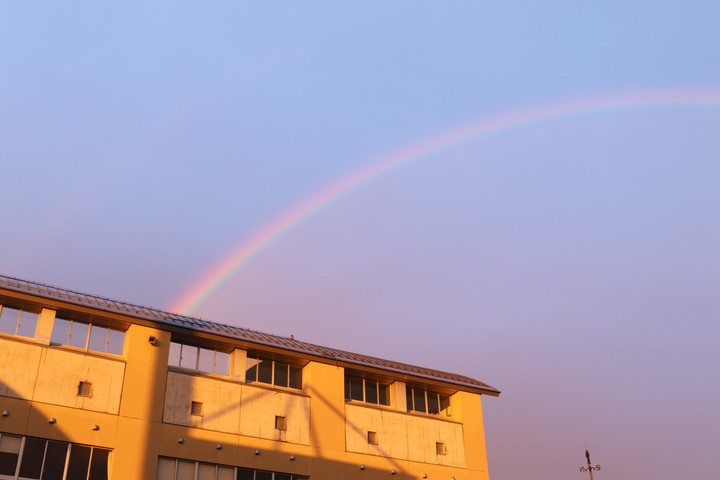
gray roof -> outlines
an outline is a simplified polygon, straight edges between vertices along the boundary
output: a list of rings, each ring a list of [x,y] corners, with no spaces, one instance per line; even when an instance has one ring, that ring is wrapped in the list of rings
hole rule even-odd
[[[234,326],[217,323],[168,312],[153,308],[135,305],[99,296],[82,293],[66,289],[6,276],[0,275],[0,288],[16,292],[30,294],[41,298],[61,301],[71,304],[90,307],[103,311],[207,333],[217,334],[232,339],[279,348],[293,352],[302,353],[335,361],[340,361],[365,367],[371,367],[399,374],[433,380],[481,391],[486,394],[499,395],[500,391],[484,383],[466,376],[444,372],[321,346],[285,337]]]

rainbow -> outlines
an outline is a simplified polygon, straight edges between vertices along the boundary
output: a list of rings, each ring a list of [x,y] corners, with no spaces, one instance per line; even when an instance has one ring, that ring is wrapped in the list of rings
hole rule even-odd
[[[500,114],[450,130],[442,134],[423,140],[370,162],[363,167],[312,194],[265,225],[234,248],[183,293],[173,304],[170,310],[190,315],[251,261],[299,225],[366,185],[400,169],[464,145],[519,130],[560,121],[567,121],[580,117],[604,114],[614,114],[636,110],[679,108],[720,108],[720,89],[707,90],[653,91],[592,97],[553,103]]]

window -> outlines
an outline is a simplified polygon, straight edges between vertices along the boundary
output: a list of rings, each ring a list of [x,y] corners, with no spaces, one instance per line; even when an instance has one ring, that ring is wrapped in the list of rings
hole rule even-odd
[[[246,378],[247,383],[258,382],[283,387],[298,389],[302,389],[302,367],[268,359],[248,357],[247,361]]]
[[[447,454],[447,450],[446,446],[444,442],[436,442],[436,454],[439,455],[445,455]]]
[[[191,404],[191,415],[198,416],[202,416],[203,414],[203,403],[201,402],[192,401]]]
[[[437,415],[450,416],[450,396],[439,394],[434,392],[413,388],[409,386],[406,388],[407,404],[407,410],[423,413]]]
[[[367,436],[368,440],[368,444],[374,445],[378,445],[378,436],[377,432],[369,431],[368,432]]]
[[[62,480],[84,479],[88,478],[103,480],[108,480],[107,468],[109,451],[102,449],[46,439],[0,434],[0,474],[2,478],[27,479]]]
[[[30,338],[34,338],[38,320],[38,314],[18,309],[2,306],[0,306],[0,332]]]
[[[203,373],[208,373],[225,376],[229,376],[230,354],[225,352],[190,345],[171,342],[170,348],[169,365]]]
[[[92,351],[122,355],[123,351],[124,339],[125,332],[104,327],[98,325],[59,318],[55,318],[51,338],[51,344],[69,346]]]
[[[349,376],[345,376],[345,397],[346,401],[357,401],[374,404],[383,405],[389,405],[389,394],[388,396],[389,385],[384,384],[359,377]]]
[[[275,480],[308,480],[308,477],[284,473],[221,465],[183,460],[173,458],[159,457],[156,480],[163,480]]]
[[[78,396],[87,397],[91,397],[92,391],[92,383],[88,382],[86,382],[80,381],[78,387]]]

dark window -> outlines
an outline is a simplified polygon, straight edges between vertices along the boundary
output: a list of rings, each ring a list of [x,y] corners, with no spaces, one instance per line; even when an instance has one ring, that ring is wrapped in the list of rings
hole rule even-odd
[[[5,475],[14,475],[16,471],[18,461],[22,438],[8,435],[2,435],[0,438],[0,474]]]
[[[378,385],[379,391],[379,396],[378,403],[382,405],[389,405],[388,392],[388,388],[390,388],[386,385],[380,384]]]
[[[408,411],[413,411],[430,414],[450,416],[450,400],[449,396],[414,388],[406,387],[407,401],[407,407]]]
[[[289,388],[302,389],[302,367],[290,365],[289,370]]]
[[[350,399],[353,400],[364,401],[363,390],[363,379],[354,377],[350,377]]]
[[[378,402],[377,388],[378,384],[376,382],[372,382],[365,379],[365,402],[370,403],[377,404]]]
[[[273,362],[270,360],[260,359],[258,365],[258,376],[257,381],[263,383],[272,384]]]
[[[237,480],[254,480],[254,470],[251,469],[239,468],[237,470]]]
[[[45,458],[42,476],[42,480],[62,480],[64,471],[65,463],[67,455],[68,444],[63,442],[48,441]]]
[[[287,387],[288,385],[288,369],[290,365],[278,362],[275,362],[275,376],[274,383],[276,386]]]
[[[427,394],[427,410],[429,414],[439,414],[440,412],[439,408],[438,395],[429,391]]]
[[[413,390],[413,398],[414,410],[420,412],[426,412],[425,395],[425,390]]]
[[[32,479],[39,479],[43,463],[46,443],[47,441],[33,438],[26,438],[22,458],[20,472],[21,477]]]
[[[254,473],[256,473],[255,480],[272,480],[272,478],[273,472],[267,471],[258,470]]]
[[[246,378],[246,382],[253,382],[257,381],[257,373],[258,367],[257,369],[258,359],[248,358],[247,361]]]
[[[108,480],[108,457],[109,451],[100,449],[94,448],[92,452],[89,480]]]
[[[275,473],[275,479],[273,480],[291,480],[291,475],[282,473]]]
[[[73,479],[83,479],[87,478],[91,449],[88,447],[73,445],[71,447],[70,458],[68,464],[68,472],[67,476],[68,480]]]

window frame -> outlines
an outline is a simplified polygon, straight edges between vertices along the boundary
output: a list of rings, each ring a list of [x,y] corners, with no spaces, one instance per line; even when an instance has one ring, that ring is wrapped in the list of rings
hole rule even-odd
[[[265,357],[252,355],[248,355],[246,360],[245,377],[245,383],[257,383],[266,385],[270,385],[277,388],[285,388],[295,390],[302,390],[302,375],[303,367],[298,365]],[[261,365],[266,365],[270,363],[270,381],[265,381],[260,379],[261,373]],[[279,366],[285,366],[285,373],[286,384],[281,384],[277,383],[278,373]],[[249,376],[250,370],[255,372],[254,379]],[[295,382],[291,381],[295,378]]]
[[[452,417],[451,400],[450,402],[451,394],[445,394],[434,391],[421,388],[417,388],[410,385],[406,385],[406,412],[443,417]],[[437,412],[431,411],[429,398],[434,398],[437,403]],[[417,408],[417,397],[421,397],[424,409]]]
[[[230,377],[230,370],[232,353],[217,349],[208,348],[193,344],[171,341],[170,350],[170,355],[168,359],[168,367],[170,367],[201,374],[213,375],[227,378]],[[203,352],[212,352],[212,371],[201,368],[201,356]],[[192,361],[195,367],[183,366],[183,358],[192,358],[192,356],[196,357]],[[183,356],[183,350],[186,349],[196,349],[195,353],[186,357]],[[179,348],[177,355],[177,364],[173,363],[173,348]],[[219,357],[225,360],[225,364],[221,365],[222,361],[218,361]]]
[[[57,315],[53,321],[53,328],[51,334],[50,345],[85,351],[117,356],[122,356],[124,351],[126,331],[115,328],[108,327],[101,324],[60,317]],[[84,344],[81,346],[72,344],[71,341],[73,333],[73,327],[76,325],[82,325],[87,327],[87,332],[84,333]],[[93,328],[106,330],[104,337],[103,351],[93,347]],[[67,334],[63,340],[59,339],[57,333],[60,322],[68,323]],[[123,340],[118,344],[119,352],[113,351],[109,351],[114,342],[110,341],[112,337],[117,334],[121,334]]]
[[[356,375],[346,373],[344,382],[345,392],[345,401],[349,403],[354,402],[358,402],[369,405],[373,405],[385,407],[391,407],[390,394],[390,384]],[[356,398],[353,397],[353,382],[361,381],[362,399]],[[376,401],[375,402],[368,400],[368,383],[375,383],[375,389]],[[380,402],[384,396],[385,403]],[[381,387],[383,392],[381,395]]]

